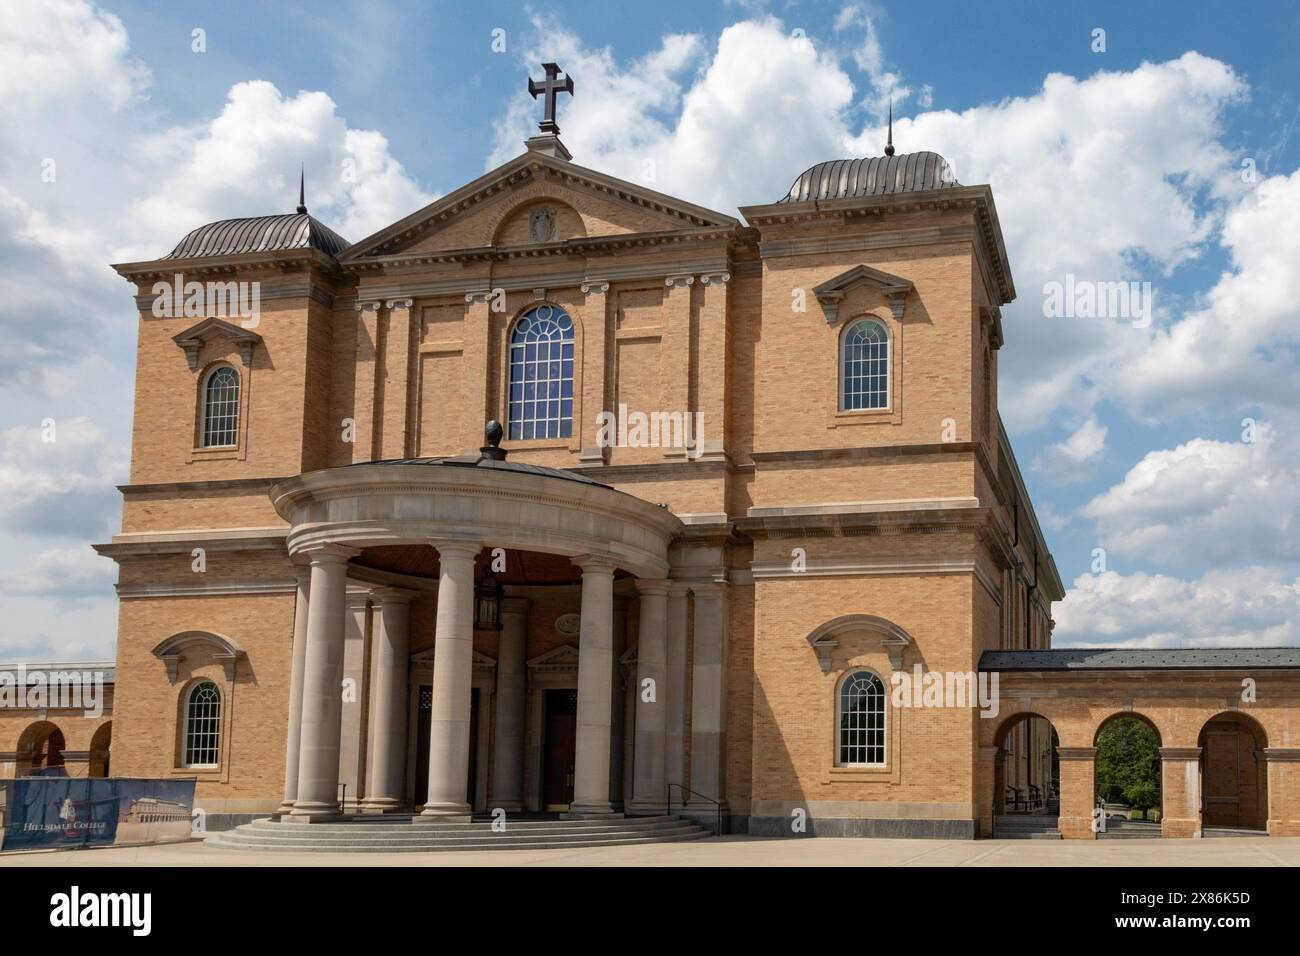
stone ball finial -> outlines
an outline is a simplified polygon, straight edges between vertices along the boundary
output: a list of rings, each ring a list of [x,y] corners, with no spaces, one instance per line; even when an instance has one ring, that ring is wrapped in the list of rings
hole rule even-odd
[[[486,444],[480,450],[483,457],[495,460],[505,460],[506,452],[499,447],[504,435],[504,430],[501,424],[495,420],[489,420],[485,427],[485,436]]]

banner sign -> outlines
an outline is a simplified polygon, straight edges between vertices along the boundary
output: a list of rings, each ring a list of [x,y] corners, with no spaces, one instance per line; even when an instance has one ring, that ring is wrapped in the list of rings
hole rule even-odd
[[[109,778],[26,777],[2,782],[5,796],[3,841],[0,850],[149,844],[185,840],[190,838],[195,781]]]

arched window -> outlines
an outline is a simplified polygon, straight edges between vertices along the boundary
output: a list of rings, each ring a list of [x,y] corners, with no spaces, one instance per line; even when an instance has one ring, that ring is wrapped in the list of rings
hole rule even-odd
[[[837,766],[883,766],[885,762],[885,689],[880,677],[868,670],[858,670],[849,674],[840,685],[838,705],[838,745]]]
[[[560,308],[542,304],[520,317],[511,334],[509,356],[508,435],[511,440],[567,438],[571,436],[574,376],[574,331],[572,318]]]
[[[875,319],[863,318],[852,323],[844,334],[841,347],[841,410],[883,409],[889,407],[889,337],[884,325]]]
[[[238,445],[239,394],[240,380],[237,371],[229,365],[221,365],[212,370],[206,378],[202,391],[202,434],[201,447],[217,447]]]
[[[217,687],[212,681],[204,681],[195,685],[187,695],[185,722],[184,755],[184,765],[188,767],[216,767],[219,761],[219,743],[221,698]]]

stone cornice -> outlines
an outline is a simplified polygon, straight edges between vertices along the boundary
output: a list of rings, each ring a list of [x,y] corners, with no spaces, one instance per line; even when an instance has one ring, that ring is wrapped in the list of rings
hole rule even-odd
[[[275,477],[173,482],[131,484],[117,485],[117,490],[126,496],[175,492],[201,492],[223,490],[266,489],[290,476]]]
[[[307,268],[316,267],[333,279],[343,276],[337,260],[318,249],[301,249],[243,253],[221,256],[194,257],[186,259],[161,259],[115,264],[111,266],[119,275],[137,283],[163,279],[171,280],[176,272],[194,279],[201,276],[209,278],[241,272],[272,269],[287,273],[299,272]]]
[[[288,527],[281,529],[225,529],[129,534],[115,535],[111,543],[91,545],[99,555],[117,559],[153,555],[188,554],[197,546],[211,552],[252,551],[272,551],[285,552]]]
[[[399,221],[356,243],[339,256],[343,262],[354,262],[380,255],[402,245],[407,245],[473,208],[531,182],[548,182],[592,192],[625,205],[651,211],[696,227],[710,226],[734,229],[740,224],[734,218],[574,164],[530,150]]]
[[[780,203],[743,207],[739,210],[751,225],[758,226],[828,220],[850,221],[896,214],[938,209],[968,209],[974,211],[979,227],[979,237],[989,253],[987,264],[994,276],[1002,304],[1012,301],[1016,295],[991,190],[986,184],[912,193],[897,193],[799,203]],[[893,245],[893,237],[881,240]]]
[[[555,257],[588,257],[639,248],[649,248],[732,240],[736,234],[734,228],[707,227],[645,233],[633,233],[577,238],[551,243],[513,246],[489,246],[388,255],[346,262],[342,268],[353,274],[449,263],[485,262],[491,263]]]

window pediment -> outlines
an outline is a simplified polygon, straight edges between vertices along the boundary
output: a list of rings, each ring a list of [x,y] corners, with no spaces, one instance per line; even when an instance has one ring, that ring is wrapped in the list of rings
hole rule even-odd
[[[171,636],[157,645],[151,653],[166,665],[169,683],[175,684],[178,679],[178,666],[182,654],[194,654],[222,664],[227,682],[234,682],[237,662],[246,654],[237,643],[221,635],[203,631],[188,631]]]
[[[915,290],[911,281],[864,265],[859,265],[815,287],[813,291],[823,309],[828,325],[835,325],[839,320],[839,304],[846,294],[856,288],[865,285],[875,288],[889,303],[893,316],[899,320],[903,317],[906,298]]]
[[[251,365],[253,348],[261,341],[261,336],[246,329],[221,319],[209,318],[172,337],[173,341],[185,351],[191,372],[197,370],[200,350],[208,342],[223,336],[231,339],[239,350],[243,364],[247,367]]]

